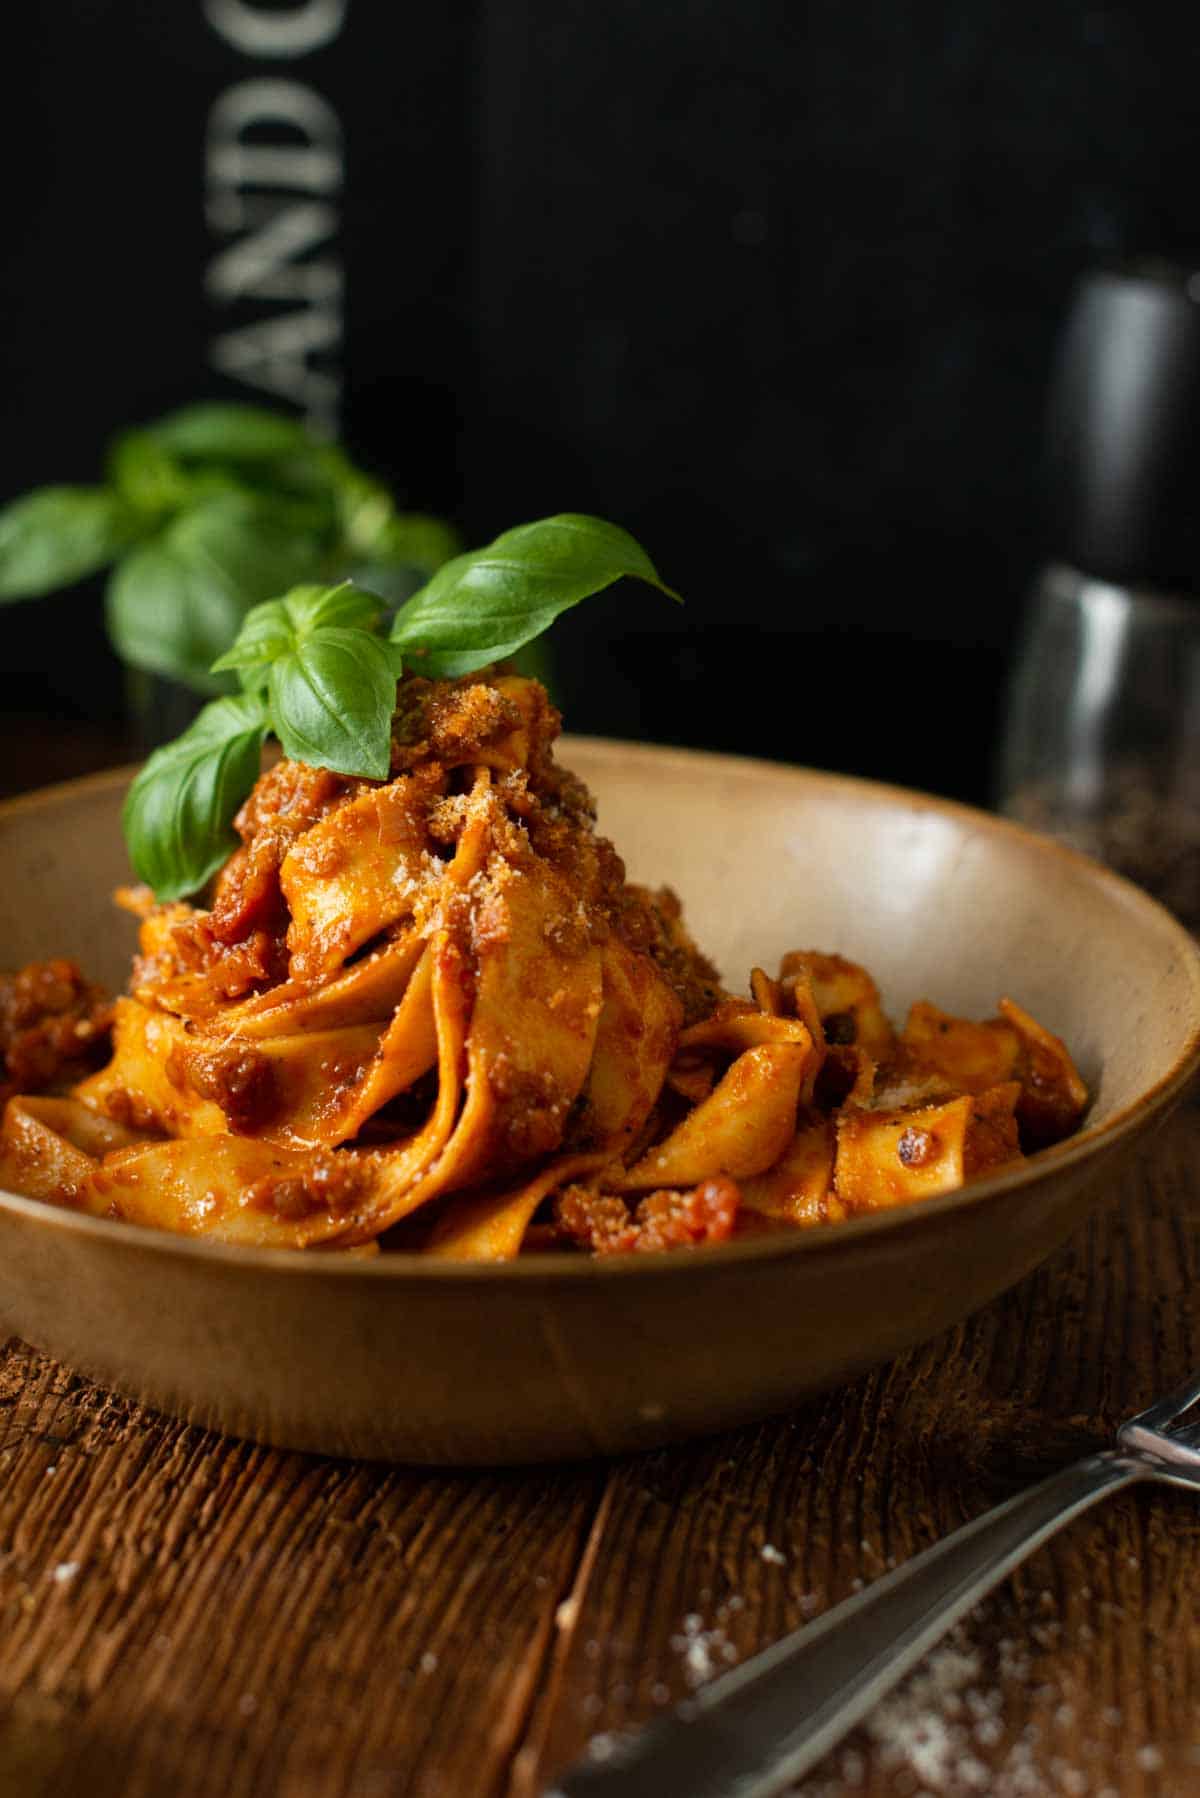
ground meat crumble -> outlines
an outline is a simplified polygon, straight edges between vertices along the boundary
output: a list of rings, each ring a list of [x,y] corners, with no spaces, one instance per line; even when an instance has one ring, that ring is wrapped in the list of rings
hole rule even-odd
[[[597,1255],[661,1250],[727,1240],[734,1232],[742,1197],[734,1180],[719,1174],[686,1191],[664,1190],[648,1193],[632,1209],[621,1196],[599,1193],[580,1185],[567,1186],[554,1202],[555,1225],[572,1244]]]
[[[73,1081],[103,1062],[109,1052],[112,1006],[102,990],[86,980],[75,961],[58,958],[29,964],[15,974],[0,975],[0,1101],[16,1091],[39,1092]]]

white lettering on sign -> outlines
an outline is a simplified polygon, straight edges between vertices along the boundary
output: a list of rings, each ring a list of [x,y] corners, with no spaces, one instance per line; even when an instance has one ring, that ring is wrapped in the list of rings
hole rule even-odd
[[[223,376],[295,406],[317,430],[335,436],[341,411],[344,271],[337,244],[344,165],[341,127],[332,106],[310,86],[294,79],[254,78],[237,82],[218,97],[209,114],[206,142],[206,218],[218,243],[205,274],[206,295],[224,318],[209,346],[209,365]],[[223,37],[248,54],[263,57],[299,56],[332,41],[344,20],[347,0],[309,0],[288,10],[259,11],[242,0],[206,0],[206,15]]]
[[[213,367],[233,379],[301,407],[314,426],[331,434],[336,427],[340,389],[336,377],[315,364],[314,358],[339,346],[341,333],[340,317],[323,308],[308,307],[295,312],[270,318],[226,332],[214,339],[209,350]]]
[[[299,202],[280,206],[259,228],[246,231],[245,235],[210,261],[206,282],[211,297],[226,303],[245,297],[285,301],[301,300],[316,305],[339,303],[341,296],[341,267],[333,257],[308,258],[308,252],[331,239],[337,227],[337,213],[325,203]]]
[[[218,98],[209,115],[206,156],[210,198],[251,188],[282,189],[319,194],[335,193],[341,188],[344,172],[341,130],[336,114],[324,99],[298,81],[261,78],[240,83]]]
[[[248,4],[246,0],[205,0],[205,10],[210,23],[227,42],[248,56],[259,58],[289,58],[301,56],[328,45],[336,38],[344,22],[347,0],[306,0],[287,9],[264,10]]]

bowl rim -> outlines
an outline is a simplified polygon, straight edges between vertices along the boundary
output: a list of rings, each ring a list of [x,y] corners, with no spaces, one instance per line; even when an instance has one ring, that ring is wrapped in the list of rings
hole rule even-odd
[[[1046,862],[1064,862],[1145,920],[1174,946],[1191,988],[1193,1021],[1185,1045],[1162,1075],[1103,1123],[1090,1126],[1015,1165],[936,1197],[873,1212],[826,1227],[785,1230],[697,1248],[684,1254],[592,1256],[552,1251],[506,1261],[452,1261],[398,1250],[367,1259],[322,1249],[305,1252],[222,1243],[92,1216],[0,1189],[0,1213],[90,1240],[242,1271],[286,1272],[292,1278],[472,1284],[515,1281],[558,1284],[615,1279],[695,1278],[733,1265],[802,1255],[839,1254],[865,1237],[922,1229],[938,1218],[999,1199],[1015,1188],[1036,1187],[1064,1170],[1113,1151],[1181,1096],[1200,1067],[1200,943],[1163,905],[1135,883],[1078,850],[993,812],[921,790],[803,765],[713,751],[566,733],[560,740],[566,761],[576,744],[595,754],[717,774],[770,775],[782,785],[819,785],[865,802],[932,812],[995,836],[1009,838]],[[22,813],[122,789],[140,764],[128,764],[40,788],[0,801],[0,825]]]

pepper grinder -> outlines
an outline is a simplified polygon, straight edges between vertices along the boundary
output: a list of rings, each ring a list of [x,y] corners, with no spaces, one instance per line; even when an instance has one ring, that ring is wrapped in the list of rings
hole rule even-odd
[[[1044,459],[1053,555],[1034,583],[1008,698],[999,763],[999,806],[1007,815],[1066,840],[1140,882],[1200,932],[1200,408],[1200,276],[1159,264],[1090,273],[1076,291],[1061,337],[1050,387]]]

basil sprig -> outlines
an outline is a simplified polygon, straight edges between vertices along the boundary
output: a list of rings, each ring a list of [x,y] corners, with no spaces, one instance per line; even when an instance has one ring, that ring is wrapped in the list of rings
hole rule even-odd
[[[244,694],[209,702],[182,736],[152,753],[133,782],[123,808],[123,825],[132,865],[161,902],[179,899],[198,890],[220,867],[236,843],[231,820],[257,778],[269,720],[262,695]]]
[[[0,601],[38,597],[111,567],[106,593],[106,616],[112,646],[127,663],[211,694],[229,685],[211,666],[252,607],[304,580],[326,582],[362,575],[394,604],[403,600],[461,546],[450,526],[438,518],[400,512],[387,488],[353,463],[339,446],[317,441],[299,421],[268,409],[232,404],[190,405],[140,429],[123,432],[108,448],[104,485],[39,489],[0,509]]]
[[[152,755],[132,786],[123,816],[129,852],[136,871],[162,901],[196,891],[221,864],[232,845],[231,821],[258,776],[262,740],[273,731],[288,757],[348,775],[383,781],[390,771],[397,680],[407,662],[413,672],[437,676],[465,675],[530,643],[564,610],[628,574],[674,597],[636,541],[617,526],[580,514],[562,514],[507,531],[491,545],[448,562],[396,615],[389,639],[380,634],[386,607],[379,597],[348,581],[331,586],[301,585],[248,611],[232,646],[212,664],[214,675],[237,674],[244,695],[208,704],[184,736]]]
[[[487,547],[458,556],[444,564],[396,616],[391,633],[393,644],[419,657],[419,672],[440,676],[460,676],[512,654],[544,632],[562,612],[625,576],[640,579],[678,601],[679,596],[663,583],[649,557],[632,536],[617,525],[588,515],[564,513],[508,530]]]
[[[104,567],[132,541],[137,533],[137,517],[118,493],[103,487],[57,486],[31,492],[0,511],[0,600],[40,596],[72,583]]]
[[[217,493],[186,508],[123,558],[110,576],[105,597],[109,636],[119,654],[131,664],[210,693],[224,685],[211,672],[214,660],[239,629],[249,606],[269,598],[310,574],[321,558],[320,532],[291,525],[253,495],[234,491]]]
[[[347,582],[330,589],[307,585],[251,611],[234,646],[214,665],[214,672],[236,671],[249,691],[264,691],[273,728],[287,757],[346,774],[384,780],[390,771],[391,723],[395,708],[396,681],[403,666],[398,652],[374,631],[381,609],[379,599]]]

